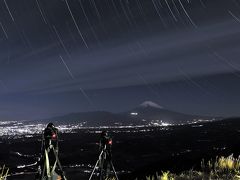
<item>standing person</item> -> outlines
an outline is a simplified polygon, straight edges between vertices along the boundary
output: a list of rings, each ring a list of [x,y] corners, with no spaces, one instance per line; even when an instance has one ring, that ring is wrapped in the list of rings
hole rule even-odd
[[[99,176],[99,180],[112,179],[114,178],[110,178],[111,174],[111,168],[115,176],[114,180],[115,179],[118,180],[118,177],[112,162],[112,139],[108,134],[106,130],[102,131],[100,135],[99,146],[100,154],[98,159],[96,163],[90,176],[89,180],[91,180],[94,174],[95,170],[99,169],[97,170],[101,171],[97,174],[101,176]]]
[[[58,130],[54,125],[53,123],[49,123],[45,129],[44,130],[43,137],[44,135],[44,143],[43,145],[46,150],[50,145],[53,145],[56,151],[57,150],[58,152]]]
[[[110,136],[108,135],[107,131],[103,130],[100,136],[100,143],[99,148],[101,152],[103,151],[100,164],[100,172],[102,178],[103,176],[103,179],[107,178],[110,172],[110,168],[112,159],[112,149],[111,151],[112,144],[112,140]]]
[[[43,131],[42,140],[41,155],[38,168],[39,173],[38,178],[45,179],[45,177],[50,178],[66,179],[66,178],[62,169],[62,167],[58,157],[58,130],[54,125],[53,123],[49,123],[45,129]]]

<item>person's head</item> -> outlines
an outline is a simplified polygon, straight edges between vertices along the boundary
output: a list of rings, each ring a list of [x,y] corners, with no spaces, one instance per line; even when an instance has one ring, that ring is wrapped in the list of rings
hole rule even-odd
[[[47,126],[47,128],[54,128],[54,124],[50,122]]]
[[[53,123],[49,123],[45,129],[44,132],[45,139],[49,139],[56,140],[57,138],[57,133],[58,135],[57,127],[56,129]]]
[[[104,129],[101,133],[101,137],[104,137],[108,135],[107,131],[105,130]]]

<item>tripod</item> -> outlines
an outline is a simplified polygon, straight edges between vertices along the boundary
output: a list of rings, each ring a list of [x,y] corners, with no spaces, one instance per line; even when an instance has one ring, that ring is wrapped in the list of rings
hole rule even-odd
[[[56,140],[56,145],[54,146],[51,139],[46,140],[43,135],[42,144],[42,151],[41,166],[38,167],[38,171],[40,180],[59,180],[59,178],[64,180],[68,180],[67,179],[61,165],[60,161],[58,157],[58,140]],[[58,169],[61,176],[59,176],[56,172],[57,168]],[[47,141],[47,145],[46,143]]]
[[[105,145],[99,156],[97,161],[91,174],[89,180],[91,180],[95,171],[97,170],[97,166],[100,170],[100,173],[99,180],[104,180],[108,178],[110,170],[111,167],[113,172],[114,172],[114,177],[115,175],[116,180],[119,180],[116,172],[111,159],[108,158],[109,154],[108,150]],[[106,168],[104,171],[104,166],[106,166]],[[105,170],[105,174],[104,172]]]

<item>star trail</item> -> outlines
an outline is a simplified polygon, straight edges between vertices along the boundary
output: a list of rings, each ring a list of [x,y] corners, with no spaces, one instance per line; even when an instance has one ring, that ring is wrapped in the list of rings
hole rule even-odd
[[[117,112],[124,111],[135,106],[145,100],[152,100],[169,109],[185,113],[222,116],[240,116],[238,108],[240,104],[238,93],[240,89],[240,59],[240,1],[236,0],[118,0],[37,0],[33,1],[23,0],[0,0],[0,119],[5,120],[11,120],[34,119],[53,116],[71,112],[102,110]]]

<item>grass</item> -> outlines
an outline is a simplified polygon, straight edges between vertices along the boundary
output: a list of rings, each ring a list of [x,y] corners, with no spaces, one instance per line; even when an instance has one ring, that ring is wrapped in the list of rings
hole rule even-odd
[[[177,175],[168,171],[166,172],[161,172],[161,174],[156,173],[156,175],[147,176],[145,180],[240,180],[240,157],[236,158],[233,157],[233,155],[231,155],[227,157],[220,156],[222,157],[217,157],[215,158],[217,159],[206,162],[202,159],[201,165],[201,169],[200,171],[196,171],[192,169],[190,170]]]
[[[5,167],[5,165],[2,167],[0,167],[0,180],[5,180],[7,177],[9,169]]]

